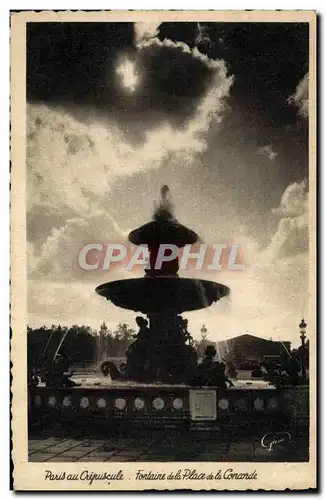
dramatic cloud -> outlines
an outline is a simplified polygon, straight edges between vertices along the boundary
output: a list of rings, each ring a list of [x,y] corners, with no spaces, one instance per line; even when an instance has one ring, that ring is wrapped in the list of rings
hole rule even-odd
[[[196,48],[192,49],[186,44],[181,42],[174,42],[168,39],[161,40],[156,37],[141,43],[138,48],[139,63],[142,67],[142,87],[141,104],[143,112],[150,105],[152,113],[159,113],[160,120],[166,120],[175,126],[187,128],[187,124],[200,110],[201,115],[205,107],[205,119],[211,116],[220,117],[225,108],[225,99],[229,94],[233,78],[227,74],[227,68],[224,61],[210,59]],[[211,119],[207,125],[211,124]]]
[[[307,183],[305,180],[299,183],[296,182],[289,185],[286,189],[281,199],[280,206],[272,211],[274,214],[278,214],[282,216],[298,217],[308,212],[308,198]]]
[[[53,281],[90,280],[98,280],[100,275],[103,280],[107,279],[108,271],[89,272],[81,268],[78,260],[80,251],[87,245],[95,243],[97,244],[126,242],[129,230],[125,231],[119,227],[109,214],[99,211],[93,211],[92,214],[84,218],[75,218],[67,220],[65,224],[59,228],[54,228],[41,247],[38,256],[35,252],[35,248],[30,243],[30,257],[29,261],[31,274],[32,279],[50,279],[50,276]],[[110,270],[110,277],[112,280],[112,273]]]
[[[44,104],[29,104],[27,111],[27,161],[28,183],[28,210],[31,214],[29,221],[32,234],[35,229],[35,220],[42,210],[35,207],[46,207],[43,213],[49,215],[48,222],[56,220],[56,228],[59,223],[60,214],[66,214],[66,218],[88,213],[93,206],[105,199],[115,179],[132,175],[138,172],[160,167],[167,158],[188,162],[193,160],[195,155],[202,153],[207,149],[206,135],[213,123],[219,123],[223,116],[225,101],[232,83],[232,77],[227,76],[225,64],[221,61],[210,60],[196,49],[192,50],[185,44],[176,44],[167,40],[160,42],[157,38],[143,43],[139,50],[145,65],[144,72],[150,75],[159,60],[158,56],[168,61],[168,74],[155,76],[156,80],[170,79],[171,58],[175,57],[195,65],[194,71],[201,73],[204,67],[210,76],[206,81],[206,86],[197,90],[201,97],[197,96],[196,104],[186,121],[176,124],[173,116],[166,110],[159,121],[153,125],[141,123],[133,124],[141,132],[141,140],[134,142],[128,130],[123,129],[113,117],[104,120],[85,112],[78,118],[63,106],[52,108]],[[125,84],[133,86],[134,82],[129,79]],[[179,96],[180,104],[185,96]],[[184,91],[187,100],[187,87]],[[42,227],[48,226],[45,221]],[[147,80],[153,78],[147,75]]]
[[[280,206],[273,210],[273,214],[281,216],[276,232],[272,237],[270,243],[267,248],[262,254],[262,258],[267,261],[275,259],[283,255],[288,256],[294,254],[299,254],[308,250],[308,196],[306,182],[304,181],[300,183],[293,183],[287,187],[281,199]]]
[[[213,45],[208,33],[208,29],[200,24],[201,23],[197,23],[198,32],[195,41],[195,45],[198,47],[211,48]]]
[[[218,340],[229,338],[246,331],[255,335],[291,341],[297,346],[299,341],[295,327],[301,316],[307,313],[308,265],[309,260],[307,247],[308,237],[308,198],[306,182],[289,184],[282,196],[279,207],[272,211],[271,217],[280,216],[281,218],[274,234],[272,234],[266,247],[261,249],[257,241],[245,237],[240,241],[243,245],[245,256],[254,257],[250,259],[246,258],[249,264],[244,271],[235,273],[223,272],[216,275],[214,279],[227,285],[231,288],[231,295],[228,301],[222,300],[220,304],[204,311],[200,314],[196,312],[188,314],[191,326],[199,332],[201,323],[205,323],[209,330],[209,337]],[[298,229],[300,233],[300,240],[301,244],[296,246]]]
[[[132,144],[117,126],[112,123],[81,122],[63,109],[52,109],[40,104],[29,105],[27,113],[28,126],[27,145],[28,197],[28,209],[37,204],[55,205],[58,211],[63,204],[73,210],[86,212],[93,198],[102,198],[109,192],[109,185],[116,177],[132,175],[136,172],[159,167],[170,154],[188,159],[206,150],[207,145],[205,135],[213,121],[220,121],[223,107],[223,100],[228,91],[231,82],[229,78],[220,81],[220,85],[212,87],[203,98],[191,120],[183,127],[177,129],[168,122],[163,122],[160,126],[145,132],[143,142],[139,144]]]
[[[309,108],[309,74],[307,73],[299,83],[295,91],[288,99],[289,104],[294,105],[298,110],[299,115],[304,118],[308,118]]]
[[[288,340],[297,346],[299,341],[295,327],[301,316],[307,314],[308,264],[308,248],[302,244],[308,241],[307,234],[307,222],[305,218],[307,214],[307,196],[304,185],[293,183],[284,191],[279,208],[272,212],[271,216],[281,216],[277,229],[271,236],[265,248],[261,248],[258,240],[243,237],[238,240],[242,246],[247,264],[244,271],[238,272],[223,271],[213,276],[208,273],[203,277],[223,283],[230,287],[231,293],[230,297],[207,309],[199,312],[195,311],[187,314],[191,331],[195,332],[199,335],[201,325],[205,323],[209,331],[209,338],[217,341],[247,332],[261,337]],[[297,236],[297,228],[305,230],[306,234],[301,234],[301,245],[295,247]]]
[[[192,50],[187,44],[154,37],[158,25],[138,23],[130,28],[124,24],[96,26],[95,36],[108,41],[99,46],[95,43],[89,43],[94,38],[84,23],[79,31],[69,23],[64,23],[57,31],[50,44],[44,32],[40,34],[37,26],[29,26],[29,59],[27,81],[28,98],[32,103],[36,100],[55,106],[62,106],[78,119],[84,119],[86,114],[89,119],[99,121],[108,119],[135,140],[141,141],[143,132],[159,126],[166,121],[177,127],[184,127],[193,116],[204,98],[214,87],[218,87],[217,92],[226,87],[225,98],[233,80],[227,76],[225,62],[207,58],[197,50]],[[115,33],[115,44],[111,40]],[[51,26],[48,35],[54,30]]]
[[[137,161],[123,161],[132,155],[133,148],[121,139],[121,133],[117,127],[111,126],[107,128],[95,123],[81,123],[63,109],[52,109],[40,104],[28,105],[27,114],[27,177],[28,209],[37,204],[40,205],[55,206],[59,212],[63,205],[78,213],[88,211],[92,198],[87,193],[95,197],[104,196],[108,189],[108,180],[114,175],[127,175],[142,167]]]
[[[155,38],[158,34],[159,23],[154,23],[140,22],[134,24],[135,40],[136,45],[137,45],[145,40],[146,40],[153,38]]]

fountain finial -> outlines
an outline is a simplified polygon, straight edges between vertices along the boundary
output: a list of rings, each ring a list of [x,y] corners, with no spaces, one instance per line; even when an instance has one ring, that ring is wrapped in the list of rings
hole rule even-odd
[[[163,185],[165,186],[162,186],[160,191],[161,195],[161,199],[162,201],[167,199],[169,194],[170,194],[170,190],[168,186],[167,185]]]
[[[160,245],[165,244],[173,244],[181,248],[187,245],[193,244],[199,240],[198,235],[178,222],[174,215],[174,209],[170,190],[167,185],[163,185],[160,189],[160,196],[158,200],[155,204],[154,212],[152,221],[131,232],[128,237],[129,241],[136,245],[147,245],[158,250]]]
[[[171,221],[175,220],[173,213],[173,207],[171,199],[170,190],[167,185],[163,185],[160,190],[160,199],[155,208],[154,215],[154,220],[161,221]]]

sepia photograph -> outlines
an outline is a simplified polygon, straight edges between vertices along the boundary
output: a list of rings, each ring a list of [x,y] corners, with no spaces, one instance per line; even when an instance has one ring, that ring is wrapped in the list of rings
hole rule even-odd
[[[315,16],[314,12],[188,13],[63,13],[12,13],[12,328],[14,463],[24,461],[25,472],[16,471],[19,489],[58,489],[238,489],[302,489],[315,486],[316,421],[315,214],[316,171],[315,162]],[[38,479],[27,478],[29,466]],[[17,437],[25,431],[26,444]]]

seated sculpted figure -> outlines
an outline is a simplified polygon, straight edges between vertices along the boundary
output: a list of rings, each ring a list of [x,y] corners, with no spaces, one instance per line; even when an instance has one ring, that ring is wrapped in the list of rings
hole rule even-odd
[[[216,348],[212,345],[208,345],[205,351],[205,357],[202,362],[198,367],[197,384],[205,386],[215,386],[225,390],[228,386],[231,387],[235,385],[228,379],[225,373],[225,363],[216,361],[214,359],[216,355]]]
[[[281,358],[281,365],[280,370],[281,376],[285,385],[296,385],[299,383],[300,379],[301,366],[299,361],[292,353],[289,355],[283,355]]]
[[[127,364],[125,374],[127,377],[140,382],[145,382],[149,381],[153,375],[153,371],[155,371],[155,346],[153,345],[153,341],[147,319],[141,316],[136,316],[136,323],[139,327],[139,331],[135,337],[135,341],[129,346],[126,352],[127,360]]]
[[[67,355],[61,354],[57,354],[54,359],[50,367],[46,373],[43,378],[47,386],[54,387],[73,387],[77,385],[70,377],[72,376],[72,372],[70,368],[70,364],[71,360]]]
[[[140,343],[147,342],[149,335],[148,320],[144,318],[141,316],[137,316],[136,319],[136,323],[139,328],[139,330],[136,338],[137,338],[138,343]]]

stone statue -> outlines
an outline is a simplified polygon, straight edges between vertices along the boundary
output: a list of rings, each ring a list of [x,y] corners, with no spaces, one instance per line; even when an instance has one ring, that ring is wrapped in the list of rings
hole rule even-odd
[[[65,354],[59,353],[55,357],[52,363],[49,368],[43,376],[43,380],[47,386],[54,387],[63,387],[67,388],[76,386],[77,384],[70,378],[73,373],[70,368],[71,359]]]
[[[196,385],[209,386],[215,386],[225,390],[229,385],[230,388],[234,386],[233,382],[226,376],[225,371],[226,368],[225,363],[216,361],[214,359],[216,355],[216,348],[212,345],[208,345],[205,351],[205,356],[202,362],[198,367],[196,378]]]

